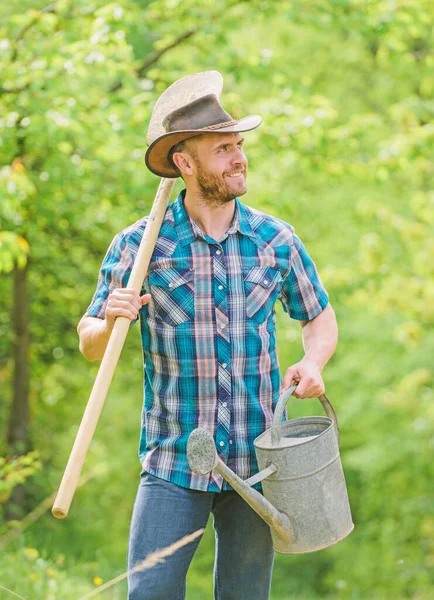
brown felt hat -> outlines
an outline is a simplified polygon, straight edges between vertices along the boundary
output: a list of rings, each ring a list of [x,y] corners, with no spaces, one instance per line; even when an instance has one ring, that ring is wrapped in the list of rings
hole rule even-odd
[[[147,150],[145,157],[146,164],[150,171],[162,177],[175,178],[179,176],[168,159],[171,148],[180,142],[189,138],[207,133],[220,133],[224,134],[242,132],[254,129],[260,125],[262,118],[256,115],[246,117],[238,121],[234,120],[221,106],[215,94],[207,94],[171,112],[164,118],[163,125],[165,132],[152,142]]]

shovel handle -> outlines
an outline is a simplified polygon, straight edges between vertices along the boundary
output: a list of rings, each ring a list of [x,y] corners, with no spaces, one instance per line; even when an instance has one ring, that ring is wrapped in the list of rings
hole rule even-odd
[[[274,413],[271,433],[272,445],[275,446],[279,445],[281,437],[281,426],[283,414],[288,401],[297,387],[297,383],[283,390],[278,400]],[[325,394],[320,395],[318,398],[322,405],[327,417],[328,417],[333,421],[336,435],[339,444],[339,428],[336,414],[330,402]]]
[[[52,511],[53,516],[59,519],[66,518],[79,480],[85,458],[94,433],[128,332],[130,328],[130,320],[126,317],[117,317],[88,402],[53,506]],[[139,292],[146,274],[166,210],[175,179],[162,178],[154,202],[129,279],[127,286]]]

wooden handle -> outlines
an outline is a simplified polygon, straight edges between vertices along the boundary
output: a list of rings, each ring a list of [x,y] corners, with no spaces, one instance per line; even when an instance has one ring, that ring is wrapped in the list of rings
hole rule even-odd
[[[87,405],[70,455],[52,511],[54,517],[61,519],[66,517],[76,489],[86,455],[91,441],[121,353],[130,325],[130,320],[125,317],[117,317]],[[166,210],[175,181],[175,179],[162,179],[157,192],[148,222],[145,229],[127,286],[134,289],[140,293]]]

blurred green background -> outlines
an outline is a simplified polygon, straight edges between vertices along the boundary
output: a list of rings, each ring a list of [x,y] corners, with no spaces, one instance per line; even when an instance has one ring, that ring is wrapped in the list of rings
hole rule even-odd
[[[338,350],[324,372],[327,392],[340,418],[342,457],[356,529],[346,541],[313,555],[276,557],[271,600],[434,598],[434,416],[433,367],[434,345],[434,151],[434,5],[431,0],[315,0],[309,1],[149,0],[59,0],[49,4],[39,0],[10,0],[0,6],[0,452],[0,583],[28,600],[75,600],[125,570],[128,529],[140,468],[137,457],[142,399],[142,365],[138,327],[130,332],[83,471],[89,482],[79,488],[66,521],[56,521],[49,512],[50,502],[31,512],[57,489],[99,365],[87,362],[79,353],[76,325],[91,300],[103,256],[114,234],[149,212],[159,182],[143,164],[147,126],[154,103],[170,82],[193,72],[216,69],[224,75],[223,105],[236,119],[252,113],[263,115],[263,126],[244,136],[250,171],[247,204],[292,223],[316,262],[341,326]],[[212,599],[213,532],[209,524],[188,576],[188,600]],[[281,371],[302,357],[300,327],[278,308],[278,342]],[[312,400],[290,403],[291,415],[321,414],[319,402]],[[115,600],[127,597],[123,582],[98,597]],[[0,589],[0,599],[13,597]]]

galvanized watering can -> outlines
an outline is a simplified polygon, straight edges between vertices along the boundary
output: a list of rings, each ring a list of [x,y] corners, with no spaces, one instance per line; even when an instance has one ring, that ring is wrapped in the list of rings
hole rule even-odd
[[[190,467],[196,474],[204,475],[215,469],[270,526],[275,550],[280,553],[291,554],[314,552],[335,544],[350,534],[354,527],[352,520],[344,476],[339,454],[339,436],[336,415],[325,394],[319,397],[327,416],[304,417],[282,422],[282,417],[287,401],[296,389],[294,385],[284,391],[278,401],[274,414],[272,427],[256,438],[254,444],[260,473],[244,481],[223,463],[217,454],[213,436],[207,429],[200,428],[193,431],[188,439],[187,452]],[[264,496],[250,486],[262,480]]]

